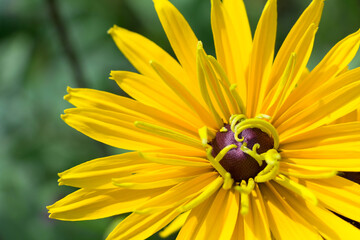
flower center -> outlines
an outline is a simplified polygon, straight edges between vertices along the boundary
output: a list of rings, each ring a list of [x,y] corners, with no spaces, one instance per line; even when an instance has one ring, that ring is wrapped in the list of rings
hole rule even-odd
[[[215,138],[211,141],[210,145],[213,147],[212,152],[212,156],[215,157],[219,154],[221,150],[228,146],[233,145],[238,146],[229,150],[222,158],[219,163],[226,171],[230,173],[235,182],[240,182],[243,180],[247,181],[251,178],[255,178],[268,164],[265,162],[259,162],[253,157],[247,153],[245,149],[251,150],[255,147],[257,155],[265,153],[269,150],[274,148],[274,139],[258,128],[248,128],[238,133],[237,138],[243,141],[235,140],[235,133],[231,130],[231,126],[229,124],[225,124],[224,128],[216,134]]]

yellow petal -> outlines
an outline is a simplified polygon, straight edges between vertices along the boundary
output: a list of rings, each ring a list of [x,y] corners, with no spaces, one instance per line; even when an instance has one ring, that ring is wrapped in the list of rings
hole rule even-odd
[[[273,60],[276,34],[277,22],[277,0],[269,0],[266,5],[264,9],[256,29],[250,61],[249,66],[249,73],[247,83],[248,92],[247,99],[247,117],[255,117],[259,98],[264,98],[263,92],[260,92],[262,82],[269,77],[270,72]]]
[[[350,144],[337,144],[331,145],[312,148],[307,149],[295,150],[283,150],[281,154],[284,158],[293,158],[316,159],[324,159],[322,160],[331,159],[360,159],[360,143]]]
[[[81,189],[68,195],[54,204],[47,207],[49,209],[50,217],[55,219],[71,221],[86,220],[97,219],[116,215],[128,212],[134,211],[139,204],[158,195],[167,190],[167,188],[162,188],[158,189],[144,190],[139,191],[137,190],[117,189],[95,190],[91,190]]]
[[[180,231],[177,237],[177,240],[184,240],[195,239],[194,237],[197,233],[199,229],[199,226],[204,222],[208,212],[216,196],[215,194],[195,208],[191,210],[190,214],[187,219],[184,225]]]
[[[292,28],[284,41],[281,46],[275,58],[270,78],[265,87],[269,90],[276,82],[280,77],[285,68],[290,55],[294,52],[299,55],[298,51],[306,51],[310,55],[313,40],[306,45],[300,46],[300,44],[309,27],[313,24],[315,29],[317,28],[319,23],[324,4],[323,1],[325,0],[313,0],[312,2],[302,14]],[[309,57],[310,56],[306,56],[305,65]]]
[[[159,211],[159,212],[152,214],[141,214],[133,213],[124,219],[109,235],[106,239],[109,240],[116,240],[125,239],[129,240],[138,239],[146,239],[161,229],[169,223],[180,214],[175,210],[170,209],[170,210]]]
[[[116,188],[112,183],[112,178],[129,176],[134,172],[138,171],[142,169],[156,169],[159,165],[154,163],[150,163],[141,157],[140,157],[138,153],[130,152],[132,153],[125,153],[118,155],[95,159],[81,164],[74,167],[59,174],[60,178],[59,181],[59,185],[65,185],[82,188],[97,188],[101,189],[108,188]]]
[[[299,178],[314,179],[327,178],[335,176],[338,172],[331,168],[322,167],[304,166],[302,166],[298,164],[290,164],[292,163],[282,161],[280,164],[280,168],[279,169],[280,173],[282,173],[286,175],[295,177]]]
[[[296,149],[301,149],[335,144],[348,143],[353,144],[359,139],[360,135],[360,122],[348,122],[346,123],[329,125],[320,127],[305,133],[296,135],[281,142],[281,148],[289,150]]]
[[[238,44],[241,48],[237,53],[241,58],[242,62],[244,65],[244,71],[248,65],[248,61],[249,61],[252,48],[252,35],[247,14],[243,0],[222,0],[224,8],[231,20],[232,25],[233,29],[229,29],[229,31],[232,31],[236,34],[237,42],[234,44]],[[241,84],[238,79],[238,84],[242,86],[246,86]]]
[[[114,27],[109,30],[109,33],[112,37],[118,47],[122,52],[125,56],[140,73],[146,76],[154,79],[158,79],[156,72],[152,69],[149,63],[152,60],[157,61],[163,63],[165,68],[167,69],[176,76],[180,77],[184,77],[186,76],[181,67],[174,58],[173,58],[166,52],[158,46],[153,42],[139,34],[130,31],[114,25]]]
[[[355,33],[350,35],[341,41],[336,44],[328,53],[318,65],[310,72],[306,79],[303,79],[301,82],[289,97],[289,98],[282,108],[285,110],[289,108],[297,102],[301,100],[303,96],[317,89],[326,82],[337,76],[341,71],[349,64],[356,54],[358,50],[360,42],[360,30]]]
[[[246,12],[242,1],[224,1],[223,3],[219,0],[212,0],[211,18],[211,22],[217,59],[224,69],[231,83],[238,83],[242,86],[245,86],[245,70],[248,64],[252,42],[251,37],[251,33],[247,32],[246,23],[248,27]],[[240,95],[246,98],[246,93],[245,88],[240,88]],[[241,12],[237,12],[237,16],[242,16],[240,17],[231,16],[235,10],[239,10]],[[234,22],[235,19],[244,21],[246,18],[246,22]],[[236,9],[231,9],[230,7],[234,7]],[[244,36],[240,35],[245,32]],[[234,24],[238,24],[236,28]]]
[[[192,239],[207,239],[211,240],[226,239],[230,239],[233,233],[237,219],[239,208],[239,192],[220,189],[217,194],[211,206],[208,210],[207,215],[202,222],[198,227],[199,228],[196,234]]]
[[[243,216],[239,210],[238,212],[238,216],[234,231],[233,230],[233,234],[231,240],[241,240],[245,239],[244,220]],[[247,213],[250,214],[252,214],[252,212]]]
[[[356,172],[360,171],[360,163],[358,155],[355,159],[351,158],[326,158],[319,159],[311,158],[282,158],[283,163],[288,163],[292,165],[299,165],[305,167],[324,168],[331,169],[335,171],[356,171]]]
[[[112,146],[132,150],[138,150],[153,149],[157,147],[163,148],[168,147],[172,147],[187,148],[186,145],[178,144],[174,141],[166,140],[156,135],[153,135],[146,131],[140,129],[135,126],[134,122],[139,119],[127,115],[103,110],[95,109],[79,108],[77,109],[69,109],[65,110],[65,115],[62,115],[63,120],[72,127],[86,135],[96,140]]]
[[[193,79],[196,79],[196,53],[197,45],[198,41],[190,26],[178,10],[167,0],[154,0],[155,9],[157,13],[164,30],[177,57],[181,65],[187,74],[187,77],[183,78],[179,77],[187,88],[193,93],[199,97],[200,92],[198,84],[194,83]],[[158,61],[155,59],[158,62],[162,63],[162,61]],[[177,78],[179,76],[174,74]]]
[[[214,172],[208,172],[184,182],[173,187],[163,194],[156,197],[147,202],[138,206],[137,211],[140,212],[152,212],[157,209],[175,207],[179,206],[185,202],[195,197],[205,190],[207,186],[217,178],[218,174]]]
[[[360,222],[360,210],[359,206],[360,198],[360,185],[344,178],[337,176],[329,179],[307,180],[303,183],[310,189],[311,189],[324,206],[329,209],[346,217],[354,220]]]
[[[210,164],[208,160],[204,158],[195,157],[191,157],[179,155],[172,154],[156,153],[145,153],[141,152],[142,157],[151,162],[159,163],[167,165],[183,166],[194,167],[206,167],[210,166]]]
[[[166,186],[172,186],[186,181],[202,174],[212,171],[211,166],[203,167],[189,167],[179,166],[159,165],[157,168],[149,169],[144,168],[139,171],[133,171],[127,176],[121,176],[113,179],[114,184],[117,186],[130,189],[141,189],[158,188]]]
[[[264,82],[264,86],[261,86],[265,89],[266,85],[269,85],[274,88],[271,90],[276,90],[276,94],[281,89],[281,95],[277,96],[272,93],[275,91],[271,91],[268,95],[266,91],[265,93],[266,97],[263,103],[264,106],[259,105],[259,108],[264,108],[270,101],[271,98],[275,103],[276,109],[274,113],[272,112],[262,111],[270,115],[274,118],[278,112],[276,110],[280,107],[296,86],[296,85],[301,78],[311,53],[314,41],[317,28],[315,24],[311,24],[307,30],[302,36],[297,45],[293,53],[291,53],[289,62],[292,61],[293,56],[296,55],[296,61],[292,62],[291,74],[287,77],[286,82],[283,82],[283,78],[286,74],[288,70],[288,66],[283,70],[284,74],[283,74],[281,79],[272,80],[275,82],[269,83],[266,81]]]
[[[311,72],[308,77],[299,88],[299,91],[304,90],[306,91],[301,93],[303,94],[309,92],[319,86],[323,83],[323,79],[330,79],[335,76],[343,70],[352,60],[355,56],[358,50],[360,42],[360,30],[355,33],[350,35],[341,41],[336,44],[328,53],[323,59]]]
[[[202,120],[204,124],[214,128],[216,127],[216,123],[209,111],[201,105],[196,97],[190,92],[188,90],[181,81],[171,74],[160,64],[152,60],[151,65],[155,70],[164,82],[174,91],[179,98],[183,100],[186,104],[198,117],[198,118]]]
[[[301,100],[294,103],[288,102],[290,101],[285,102],[284,106],[279,111],[283,114],[277,120],[277,116],[274,116],[274,120],[276,123],[280,123],[291,117],[306,108],[310,106],[315,102],[321,100],[325,97],[331,93],[336,91],[346,86],[360,81],[360,67],[346,72],[336,77],[331,79],[327,79],[322,85],[322,86],[315,89],[311,92],[305,95],[301,95]]]
[[[164,230],[159,233],[160,237],[165,238],[169,237],[172,234],[180,230],[181,228],[184,224],[188,217],[190,213],[190,211],[186,212],[181,214],[173,221],[167,226],[166,226]]]
[[[68,101],[75,106],[79,108],[93,108],[117,112],[122,113],[139,118],[139,120],[147,121],[158,122],[167,126],[171,126],[182,131],[186,131],[196,137],[199,136],[195,128],[191,125],[185,122],[179,118],[173,116],[166,112],[160,111],[153,107],[151,107],[129,98],[112,94],[107,92],[89,89],[82,89],[80,88],[76,89],[68,88],[67,90],[69,94],[63,97]]]
[[[332,239],[336,240],[347,239],[356,239],[360,238],[360,230],[340,218],[333,213],[326,209],[320,204],[316,206],[312,204],[307,203],[301,198],[295,195],[278,185],[274,185],[275,189],[284,197],[294,210],[298,212],[312,225],[318,230],[325,239]]]
[[[197,116],[193,114],[182,100],[178,98],[172,90],[167,86],[163,83],[161,79],[154,79],[135,73],[123,71],[111,71],[111,79],[114,79],[121,88],[132,97],[142,103],[146,105],[151,106],[160,110],[163,112],[167,112],[173,115],[178,117],[176,118],[183,119],[188,124],[195,127],[197,129],[203,126],[202,122],[198,118]]]
[[[275,126],[279,134],[280,138],[285,140],[286,138],[314,129],[323,125],[328,124],[334,121],[334,120],[347,114],[358,108],[360,101],[360,81],[347,85],[342,88],[323,97],[315,102],[310,106],[297,113],[278,125],[276,121]]]
[[[358,120],[358,111],[356,110],[338,119],[333,122],[334,124],[338,123],[342,123],[353,122]]]
[[[282,197],[271,184],[277,184],[268,182],[265,186],[261,185],[261,191],[264,195],[264,200],[267,212],[267,214],[271,231],[275,239],[314,239],[318,240],[322,238],[313,227],[302,218],[301,213],[296,212]]]
[[[244,216],[244,227],[245,239],[257,239],[272,240],[266,210],[263,199],[260,189],[259,189],[257,185],[255,189],[252,193],[250,200],[250,205],[251,213]]]

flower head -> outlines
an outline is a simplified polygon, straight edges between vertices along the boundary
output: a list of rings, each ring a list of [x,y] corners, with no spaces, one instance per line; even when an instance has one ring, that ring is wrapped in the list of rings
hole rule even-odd
[[[211,21],[217,58],[208,55],[183,17],[168,0],[154,0],[155,8],[176,56],[177,61],[151,41],[133,32],[114,26],[109,31],[118,47],[140,73],[113,70],[110,77],[135,100],[91,89],[69,89],[65,98],[77,108],[67,109],[62,117],[67,124],[94,139],[115,147],[133,150],[133,152],[93,160],[79,165],[60,174],[60,184],[81,188],[48,207],[52,218],[69,221],[96,219],[131,212],[111,233],[107,239],[144,239],[166,227],[160,234],[167,236],[179,230],[179,239],[338,239],[360,239],[360,230],[338,216],[360,222],[360,185],[341,176],[346,172],[360,172],[360,124],[357,109],[360,103],[360,68],[348,70],[347,66],[357,52],[360,42],[360,31],[348,36],[333,47],[319,64],[311,72],[306,68],[323,8],[323,0],[313,0],[294,25],[274,58],[277,12],[276,0],[268,0],[252,38],[243,2],[239,0],[212,0]]]

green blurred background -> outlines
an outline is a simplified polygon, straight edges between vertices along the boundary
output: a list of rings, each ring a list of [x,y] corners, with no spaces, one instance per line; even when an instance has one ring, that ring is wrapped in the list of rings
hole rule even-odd
[[[121,26],[140,33],[151,39],[173,54],[158,20],[151,0],[105,0],[101,1],[77,0],[0,0],[0,240],[49,239],[59,240],[68,239],[104,239],[107,233],[121,217],[81,222],[64,222],[48,219],[48,215],[45,207],[71,192],[73,188],[57,186],[57,173],[83,162],[95,158],[121,152],[121,150],[102,145],[70,128],[60,118],[60,114],[71,105],[63,100],[67,86],[76,87],[87,87],[119,94],[124,94],[113,81],[107,79],[111,70],[134,70],[117,48],[106,31],[114,24]],[[313,68],[331,47],[337,42],[360,27],[360,0],[327,0],[309,67]],[[210,23],[210,0],[173,0],[174,5],[182,12],[209,53],[214,54]],[[309,4],[311,0],[278,0],[279,18],[277,48],[303,9]],[[245,0],[253,31],[266,0]],[[359,66],[360,58],[358,53],[350,68]]]

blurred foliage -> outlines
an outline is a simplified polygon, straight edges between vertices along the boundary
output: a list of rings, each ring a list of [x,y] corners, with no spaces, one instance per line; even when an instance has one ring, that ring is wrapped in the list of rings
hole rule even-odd
[[[67,86],[77,87],[72,67],[62,45],[49,10],[49,0],[0,0],[0,240],[34,239],[103,239],[119,218],[112,218],[81,222],[65,222],[49,219],[45,206],[49,205],[72,191],[72,188],[57,186],[57,173],[90,159],[121,152],[121,150],[107,147],[84,136],[64,124],[59,116],[70,105],[63,100]],[[152,0],[107,0],[99,1],[77,0],[56,1],[57,9],[66,26],[66,31],[73,50],[79,61],[79,66],[88,87],[120,94],[124,94],[108,76],[110,70],[135,70],[119,51],[106,31],[114,24],[121,26],[140,33],[151,39],[173,54],[153,8]],[[347,35],[358,30],[360,21],[360,0],[327,0],[309,67],[313,68],[332,46]],[[174,4],[184,15],[209,53],[214,54],[210,23],[210,0],[172,0]],[[278,0],[279,18],[277,49],[291,27],[305,7],[309,4],[310,0]],[[266,0],[245,0],[252,29],[256,27],[257,20],[261,12]],[[359,55],[350,68],[359,66]],[[159,238],[155,236],[150,239]]]

